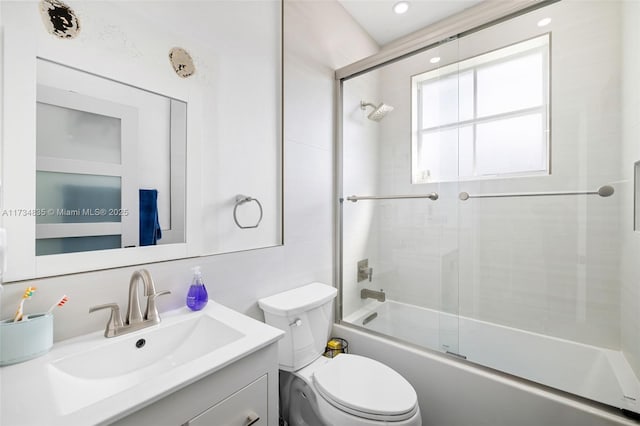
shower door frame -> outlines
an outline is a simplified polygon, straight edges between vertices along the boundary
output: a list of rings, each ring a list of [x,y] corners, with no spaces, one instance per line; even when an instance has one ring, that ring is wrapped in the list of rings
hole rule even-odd
[[[506,2],[484,2],[399,39],[383,47],[378,53],[336,70],[334,88],[335,97],[334,136],[335,140],[334,169],[335,206],[334,215],[335,230],[334,235],[334,278],[338,291],[335,312],[335,323],[357,328],[363,328],[343,321],[343,204],[346,199],[343,193],[343,130],[342,122],[343,116],[343,82],[378,68],[432,48],[440,44],[472,33],[522,14],[556,3],[562,0],[513,0]],[[384,336],[389,339],[396,340],[393,336]]]

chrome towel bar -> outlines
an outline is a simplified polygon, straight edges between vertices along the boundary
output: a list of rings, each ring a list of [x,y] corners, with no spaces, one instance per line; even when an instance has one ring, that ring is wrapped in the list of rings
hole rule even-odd
[[[609,185],[605,185],[600,187],[597,191],[579,191],[563,192],[517,193],[490,194],[472,195],[466,192],[461,192],[459,195],[459,200],[465,201],[471,198],[495,198],[518,197],[550,196],[569,195],[598,195],[602,197],[608,197],[614,194],[615,191],[613,187]]]
[[[439,197],[438,193],[434,192],[429,194],[415,195],[401,195],[379,196],[359,196],[353,195],[346,198],[349,201],[356,202],[362,200],[376,200],[399,199],[421,199],[426,198],[436,201]]]

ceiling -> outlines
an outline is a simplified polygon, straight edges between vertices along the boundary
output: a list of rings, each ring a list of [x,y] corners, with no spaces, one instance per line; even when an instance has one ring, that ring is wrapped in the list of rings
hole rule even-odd
[[[393,6],[399,0],[337,0],[347,11],[379,45],[383,46],[396,39],[434,23],[477,4],[483,0],[408,0],[410,6],[408,11],[402,15],[398,15],[393,12]]]

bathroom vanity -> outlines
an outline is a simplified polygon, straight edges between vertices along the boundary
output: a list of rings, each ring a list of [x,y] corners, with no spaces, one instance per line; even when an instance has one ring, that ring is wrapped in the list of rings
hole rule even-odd
[[[143,424],[166,425],[193,425],[218,424],[245,426],[250,425],[278,425],[278,372],[277,341],[283,336],[283,332],[211,301],[202,311],[192,312],[185,308],[163,313],[161,324],[122,336],[106,339],[100,331],[55,344],[46,356],[0,369],[2,381],[0,425],[77,425],[97,424],[138,425]]]
[[[217,424],[238,426],[259,425],[277,425],[278,418],[277,393],[269,392],[269,387],[275,383],[277,387],[278,374],[270,371],[272,362],[277,355],[277,345],[271,345],[266,348],[248,356],[172,394],[153,403],[114,423],[119,426],[151,424],[156,425],[178,425],[201,426]]]

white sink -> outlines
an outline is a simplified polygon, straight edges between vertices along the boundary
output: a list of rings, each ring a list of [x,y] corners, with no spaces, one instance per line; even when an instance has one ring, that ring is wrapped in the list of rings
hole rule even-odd
[[[209,316],[203,315],[193,317],[186,315],[184,320],[155,326],[117,338],[104,339],[106,344],[70,355],[51,362],[52,369],[77,378],[97,380],[112,379],[124,375],[136,375],[140,380],[145,377],[160,373],[170,368],[191,361],[243,337],[242,333]]]
[[[67,414],[90,405],[110,396],[213,352],[243,337],[242,333],[207,315],[192,316],[186,310],[184,316],[172,318],[164,323],[117,338],[105,339],[106,343],[53,361],[49,365],[50,383],[61,413]],[[76,392],[65,391],[74,386]]]
[[[163,313],[161,323],[133,333],[106,339],[100,331],[56,344],[48,355],[24,363],[1,368],[2,382],[0,424],[89,424],[108,423],[197,380],[279,339],[284,334],[280,331],[211,301],[203,311],[192,312],[185,308]]]

